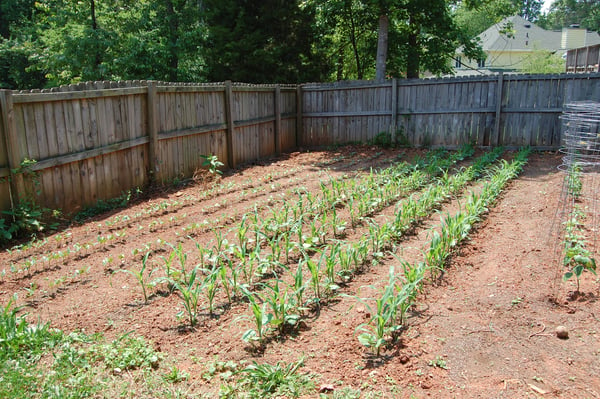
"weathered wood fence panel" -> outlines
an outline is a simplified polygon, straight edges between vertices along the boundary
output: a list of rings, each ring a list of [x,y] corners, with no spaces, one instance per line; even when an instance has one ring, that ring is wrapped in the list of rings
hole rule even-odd
[[[191,176],[202,164],[203,160],[200,155],[215,155],[225,162],[227,158],[225,109],[224,88],[220,86],[161,86],[157,88],[158,139],[159,143],[158,157],[159,161],[157,176],[158,180],[165,182]]]
[[[0,91],[2,121],[0,133],[0,209],[10,209],[11,197],[9,188],[14,186],[14,200],[34,197],[40,205],[70,213],[103,199],[113,198],[128,190],[148,184],[152,180],[167,182],[191,176],[203,163],[202,155],[215,155],[229,167],[296,148],[297,105],[296,86],[259,86],[223,84],[179,84],[156,82],[133,81],[129,82],[92,82],[41,91],[21,92]],[[26,160],[36,160],[25,171],[36,174],[10,173]],[[11,138],[7,139],[6,131],[10,131]],[[12,143],[9,150],[6,143]]]
[[[317,146],[369,141],[382,131],[415,145],[454,146],[469,142],[484,146],[504,145],[511,147],[529,145],[540,148],[556,149],[560,146],[561,132],[560,114],[565,103],[581,100],[600,101],[600,74],[562,74],[558,75],[507,75],[438,79],[392,80],[384,82],[347,82],[331,84],[281,85],[244,85],[231,83],[189,84],[138,81],[126,82],[92,82],[41,91],[19,92],[0,90],[0,210],[10,209],[11,203],[40,192],[36,199],[41,205],[68,213],[152,181],[167,182],[190,176],[203,164],[202,155],[215,155],[229,167],[303,146]],[[23,171],[37,173],[12,173],[29,160],[36,160]]]
[[[312,84],[302,86],[303,129],[302,134],[305,145],[326,145],[357,141],[366,141],[385,131],[400,135],[414,145],[455,146],[470,142],[483,146],[503,145],[510,147],[529,145],[539,148],[559,148],[561,138],[561,125],[559,117],[566,102],[581,100],[600,101],[600,74],[520,75],[500,75],[494,76],[482,76],[455,78],[387,81],[382,83],[368,82],[349,82],[329,84]]]
[[[457,80],[453,79],[433,80],[410,80],[398,82],[398,108],[397,113],[399,118],[396,124],[399,130],[398,134],[404,135],[409,142],[418,145],[455,146],[467,142],[474,142],[480,145],[486,145],[489,140],[497,86],[497,78],[475,79],[466,79]]]
[[[18,194],[21,198],[34,196],[39,197],[42,205],[50,208],[71,211],[79,209],[85,204],[93,204],[99,199],[112,198],[122,193],[124,189],[143,185],[146,179],[147,163],[147,151],[142,147],[147,142],[145,124],[145,92],[138,87],[124,88],[111,88],[109,83],[98,82],[75,87],[66,87],[51,93],[13,94],[13,111],[19,144],[16,156],[20,161],[36,160],[28,169],[37,175],[28,179],[28,186]]]
[[[391,104],[392,100],[390,83],[376,84],[367,82],[351,84],[343,83],[324,85],[306,85],[302,87],[303,94],[302,111],[305,145],[329,145],[350,142],[360,142],[368,140],[374,136],[373,132],[389,131],[391,122]]]
[[[297,109],[296,104],[296,88],[287,88],[281,90],[280,104],[281,120],[281,129],[279,135],[280,139],[281,152],[288,152],[297,148],[296,121],[296,113]]]

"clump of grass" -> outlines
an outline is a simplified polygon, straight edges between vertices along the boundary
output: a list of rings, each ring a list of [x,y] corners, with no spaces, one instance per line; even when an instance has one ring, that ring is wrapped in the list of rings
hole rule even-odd
[[[276,365],[266,364],[261,364],[254,362],[248,366],[236,372],[238,378],[233,383],[222,386],[219,395],[223,398],[278,398],[282,397],[291,398],[297,398],[307,394],[314,390],[314,384],[310,375],[300,373],[299,370],[303,365],[302,359],[297,362],[288,364],[279,361]]]
[[[185,374],[170,367],[163,366],[163,356],[152,348],[144,338],[127,333],[109,342],[100,334],[89,335],[79,332],[68,333],[51,328],[49,324],[31,324],[26,320],[21,308],[15,306],[17,298],[13,297],[0,310],[0,398],[72,398],[95,397],[174,397],[182,390],[175,384],[183,384]],[[136,381],[135,385],[130,384],[132,379]]]

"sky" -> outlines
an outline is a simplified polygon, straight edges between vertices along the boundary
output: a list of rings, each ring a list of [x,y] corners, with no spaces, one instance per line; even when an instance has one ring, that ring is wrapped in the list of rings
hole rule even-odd
[[[544,0],[544,3],[542,7],[542,13],[546,13],[550,7],[550,6],[553,1],[554,0]]]

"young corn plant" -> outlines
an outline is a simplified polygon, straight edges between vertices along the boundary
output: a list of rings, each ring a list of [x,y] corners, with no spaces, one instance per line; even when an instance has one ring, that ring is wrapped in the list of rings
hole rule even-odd
[[[264,300],[270,307],[273,316],[270,319],[270,323],[277,329],[280,334],[285,334],[287,327],[295,327],[301,318],[294,297],[290,297],[284,288],[283,292],[280,288],[280,280],[276,278],[272,284],[265,284],[265,288],[271,292],[266,294]]]
[[[148,258],[151,253],[149,250],[144,256],[142,260],[142,268],[138,271],[130,269],[117,270],[123,272],[128,273],[136,278],[141,287],[144,300],[144,304],[147,304],[149,298],[147,292],[148,289],[156,286],[158,280],[148,281],[156,270],[156,268],[151,270],[146,274]]]
[[[217,267],[213,270],[206,270],[208,273],[202,282],[200,290],[205,293],[208,304],[208,309],[210,317],[214,316],[214,301],[217,294],[219,290],[219,280],[220,270],[225,269],[225,265]]]
[[[175,291],[178,292],[185,308],[185,312],[179,312],[177,316],[180,317],[187,315],[188,320],[192,329],[197,324],[198,310],[199,303],[203,288],[199,280],[198,275],[200,271],[199,267],[195,266],[189,273],[182,274],[179,279],[168,279],[170,284],[173,286]]]
[[[325,286],[329,294],[336,292],[340,288],[335,280],[336,274],[337,276],[335,267],[339,261],[341,250],[340,244],[341,243],[337,242],[323,249],[321,257],[325,257],[325,278],[326,276]]]
[[[265,342],[266,335],[270,329],[270,325],[273,315],[268,312],[268,304],[262,300],[258,294],[245,290],[244,289],[244,294],[248,300],[249,306],[252,312],[252,319],[254,324],[254,328],[249,329],[243,334],[242,339],[246,342],[253,344],[258,343],[258,347],[263,347]]]
[[[386,344],[386,340],[398,331],[402,326],[396,323],[395,316],[397,312],[394,292],[394,285],[388,285],[380,291],[380,296],[376,298],[355,298],[364,305],[371,316],[369,321],[358,326],[355,331],[358,333],[358,339],[361,344],[373,350],[376,356],[380,356],[381,349]],[[374,301],[374,306],[371,305]]]
[[[312,301],[318,307],[320,306],[320,302],[322,298],[321,293],[321,283],[320,278],[321,264],[323,257],[321,256],[318,262],[313,261],[307,254],[304,254],[304,261],[303,261],[310,273],[310,284],[313,290],[313,297]]]

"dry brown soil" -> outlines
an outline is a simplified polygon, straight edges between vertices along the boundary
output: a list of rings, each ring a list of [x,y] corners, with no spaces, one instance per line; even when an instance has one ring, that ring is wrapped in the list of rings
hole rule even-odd
[[[326,303],[317,314],[312,312],[295,334],[270,341],[262,354],[249,351],[241,336],[251,323],[242,316],[250,314],[246,302],[218,308],[215,317],[202,313],[198,327],[192,330],[185,327],[185,319],[175,318],[182,305],[178,295],[152,295],[149,304],[143,304],[140,287],[132,276],[115,270],[141,267],[143,254],[150,249],[149,268],[159,267],[172,250],[164,243],[182,243],[192,265],[197,250],[189,235],[202,246],[211,246],[216,234],[211,228],[224,233],[240,223],[241,216],[258,205],[278,205],[281,198],[294,198],[293,189],[302,186],[317,195],[320,179],[350,176],[414,156],[418,150],[387,150],[362,146],[350,146],[331,151],[302,151],[227,172],[220,180],[218,188],[206,195],[210,183],[191,183],[183,188],[159,191],[125,209],[121,209],[51,235],[32,248],[1,252],[0,269],[7,272],[0,282],[0,303],[5,303],[16,291],[32,320],[49,321],[55,328],[101,332],[110,338],[131,330],[145,337],[191,375],[191,393],[216,393],[219,388],[218,377],[207,381],[201,377],[208,363],[217,359],[223,361],[293,362],[304,356],[303,372],[313,373],[317,388],[328,384],[339,394],[350,389],[362,391],[362,397],[509,398],[600,398],[599,289],[598,278],[587,272],[582,280],[581,295],[573,295],[575,281],[561,282],[561,265],[557,253],[557,235],[563,175],[557,168],[561,157],[552,153],[533,153],[521,176],[510,184],[494,206],[455,255],[441,279],[427,282],[397,343],[385,349],[379,359],[358,343],[354,330],[369,317],[367,309],[350,296],[365,296],[386,283],[389,267],[400,262],[390,255],[341,288],[344,295]],[[395,255],[410,262],[419,261],[431,228],[440,222],[435,213],[413,235],[396,244]],[[557,339],[554,329],[561,324],[569,329],[569,339]],[[440,212],[454,212],[461,198],[449,201]],[[359,226],[345,238],[350,241],[365,230]],[[24,268],[30,263],[29,271],[10,272]]]

